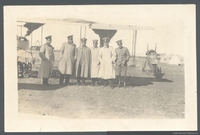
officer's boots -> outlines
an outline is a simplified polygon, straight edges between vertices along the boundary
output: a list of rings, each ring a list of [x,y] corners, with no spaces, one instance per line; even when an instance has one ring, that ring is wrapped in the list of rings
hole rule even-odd
[[[124,89],[127,85],[127,83],[126,76],[124,76]]]
[[[68,86],[69,84],[70,75],[66,75],[65,84],[65,86]]]
[[[108,86],[109,83],[108,80],[104,79],[103,82],[104,80],[104,86]]]
[[[98,79],[97,77],[95,80],[96,83],[94,84],[97,86],[99,86]]]
[[[117,76],[118,83],[117,87],[120,87],[121,85],[121,76]]]
[[[81,85],[85,86],[86,85],[85,80],[85,78],[83,77],[81,78],[82,82],[81,80]]]
[[[48,78],[43,78],[43,84],[47,85],[51,85],[48,83]]]
[[[92,86],[96,85],[95,84],[95,78],[92,78]]]
[[[77,84],[78,86],[81,85],[80,80],[82,79],[79,77],[77,77]]]
[[[114,87],[113,80],[111,79],[108,80],[110,88],[113,89],[114,89]]]
[[[59,87],[62,87],[63,85],[64,75],[62,74],[61,73],[59,83]]]

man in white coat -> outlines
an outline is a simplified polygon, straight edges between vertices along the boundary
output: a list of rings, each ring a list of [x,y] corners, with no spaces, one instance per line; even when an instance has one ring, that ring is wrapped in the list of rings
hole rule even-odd
[[[92,83],[93,87],[94,85],[98,86],[98,75],[99,71],[100,63],[98,59],[100,47],[99,49],[97,45],[98,45],[98,40],[93,40],[93,47],[91,49],[91,57],[92,55],[91,64],[91,73]]]
[[[105,37],[101,40],[103,40],[103,46],[104,47],[100,48],[99,53],[99,57],[100,67],[98,77],[104,79],[105,83],[106,86],[109,82],[109,86],[112,88],[114,88],[113,81],[114,78],[115,80],[115,67],[116,55],[115,51],[113,47],[109,46],[109,40],[111,40],[107,37]]]
[[[61,57],[60,58],[60,62],[58,68],[61,74],[60,77],[59,85],[61,86],[63,85],[64,77],[65,76],[66,76],[65,80],[65,84],[66,86],[69,85],[69,81],[70,77],[73,73],[74,71],[74,67],[76,66],[74,66],[76,58],[76,46],[73,42],[73,35],[71,35],[67,37],[68,41],[63,43],[61,47],[60,52]]]
[[[42,44],[42,47],[40,49],[39,55],[42,60],[38,75],[38,77],[43,78],[43,84],[48,85],[49,85],[48,80],[48,78],[50,78],[52,74],[53,66],[55,60],[54,53],[54,48],[51,44],[52,40],[52,36],[47,36],[46,38],[45,36],[46,42],[43,46]]]

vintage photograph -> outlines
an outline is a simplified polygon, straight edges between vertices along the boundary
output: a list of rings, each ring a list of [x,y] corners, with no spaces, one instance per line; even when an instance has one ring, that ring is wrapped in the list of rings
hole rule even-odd
[[[191,66],[186,67],[189,62],[189,58],[195,58],[196,56],[194,51],[196,46],[195,39],[195,7],[190,5],[121,5],[84,5],[80,6],[23,6],[15,7],[15,20],[13,43],[12,50],[15,51],[16,64],[13,68],[18,76],[11,76],[17,79],[17,112],[23,116],[30,115],[42,117],[57,117],[60,119],[91,119],[112,120],[116,119],[155,120],[182,120],[186,119],[186,93],[188,90],[186,87],[191,79],[185,72],[191,72],[191,76],[195,72]],[[190,59],[192,63],[196,60]]]

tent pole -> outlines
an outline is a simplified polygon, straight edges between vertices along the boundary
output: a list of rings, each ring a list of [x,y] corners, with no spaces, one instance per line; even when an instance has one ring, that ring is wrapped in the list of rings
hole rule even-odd
[[[85,28],[85,33],[84,38],[86,38],[86,25]]]
[[[132,55],[133,57],[133,53],[134,41],[134,31],[133,29],[133,33],[132,44]],[[133,60],[134,60],[134,59],[133,58]]]
[[[22,36],[22,24],[21,26],[21,38]]]
[[[43,41],[42,42],[43,38],[43,25],[41,28],[41,45],[42,47],[42,43]]]

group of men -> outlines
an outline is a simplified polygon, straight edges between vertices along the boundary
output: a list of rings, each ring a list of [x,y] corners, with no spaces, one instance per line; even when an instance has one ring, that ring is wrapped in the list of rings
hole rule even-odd
[[[81,45],[77,48],[73,41],[73,35],[69,35],[66,42],[63,43],[60,50],[60,61],[58,67],[59,72],[60,71],[60,75],[59,86],[62,87],[64,86],[63,83],[65,78],[65,86],[70,85],[69,84],[71,75],[75,75],[77,78],[77,85],[86,85],[85,78],[92,78],[92,85],[99,85],[99,77],[103,81],[105,86],[109,85],[111,88],[115,88],[113,82],[116,78],[118,82],[118,87],[121,87],[121,79],[123,79],[123,84],[126,88],[126,83],[127,63],[130,57],[130,54],[128,49],[122,45],[122,40],[115,41],[119,47],[115,49],[109,45],[110,39],[107,37],[102,38],[103,43],[103,47],[98,47],[98,40],[93,40],[93,46],[94,47],[90,48],[86,46],[87,42],[87,38],[80,38]],[[51,77],[53,66],[55,59],[53,49],[54,49],[51,44],[52,40],[52,36],[47,36],[46,38],[47,42],[42,46],[40,50],[39,55],[41,57],[42,61],[38,76],[39,77],[43,78],[43,84],[49,85],[48,80]]]

